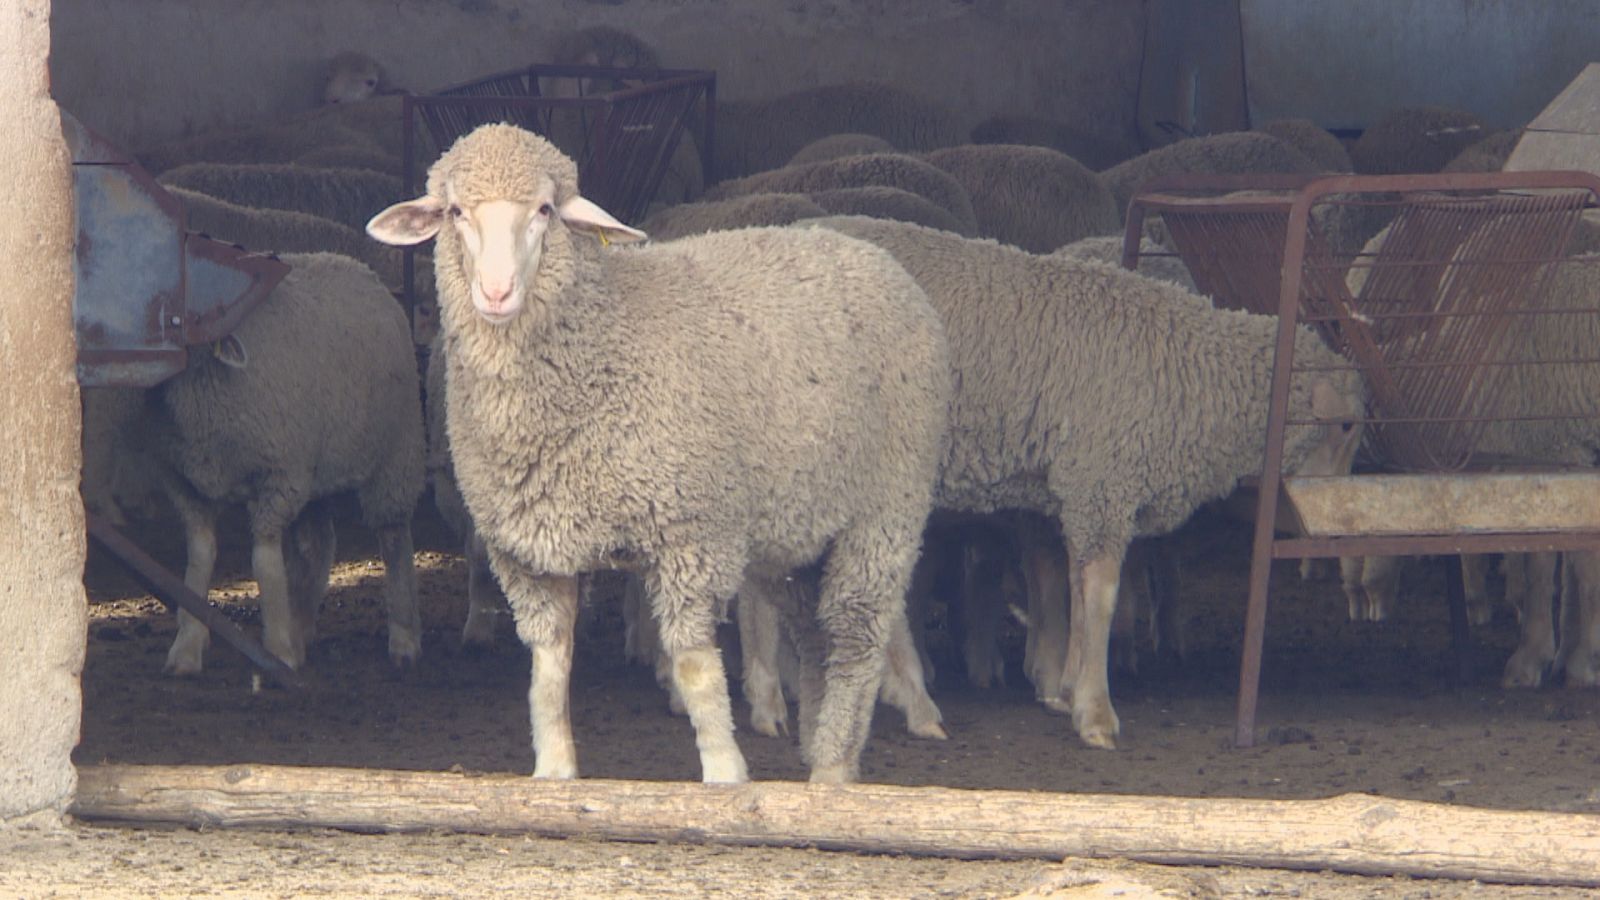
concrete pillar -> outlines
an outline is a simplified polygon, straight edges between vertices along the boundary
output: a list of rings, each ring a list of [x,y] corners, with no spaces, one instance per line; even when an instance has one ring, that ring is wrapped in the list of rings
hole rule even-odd
[[[81,702],[79,682],[85,651],[87,611],[82,579],[85,551],[84,522],[79,498],[80,422],[72,312],[74,219],[70,164],[49,82],[50,0],[15,0],[0,4],[0,137],[0,245],[0,505],[0,823],[52,821],[65,809],[76,783],[69,755],[78,740]]]

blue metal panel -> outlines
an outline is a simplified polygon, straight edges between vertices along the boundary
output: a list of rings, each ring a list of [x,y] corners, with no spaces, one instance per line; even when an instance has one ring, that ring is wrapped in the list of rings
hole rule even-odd
[[[75,257],[76,288],[74,310],[78,349],[77,378],[86,386],[150,386],[181,371],[187,363],[187,347],[224,337],[281,279],[289,267],[276,260],[186,232],[183,206],[128,157],[63,112],[63,134],[73,154],[78,236]]]
[[[1402,106],[1439,105],[1471,111],[1498,128],[1520,126],[1532,119],[1588,62],[1600,55],[1600,3],[1595,0],[1339,0],[1330,3],[1299,0],[1240,0],[1250,117],[1254,123],[1282,117],[1307,117],[1328,128],[1363,129],[1388,110]]]

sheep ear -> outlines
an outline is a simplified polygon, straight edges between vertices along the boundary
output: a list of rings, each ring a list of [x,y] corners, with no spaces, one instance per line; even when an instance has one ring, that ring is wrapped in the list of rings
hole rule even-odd
[[[237,336],[230,334],[213,343],[212,350],[214,357],[227,366],[237,369],[245,369],[248,364],[248,353],[245,346]]]
[[[562,204],[560,211],[561,220],[573,230],[596,235],[603,244],[614,242],[626,243],[647,239],[646,233],[623,224],[598,205],[581,196],[574,196]]]
[[[442,225],[444,216],[444,203],[440,198],[424,196],[417,199],[394,204],[376,215],[367,223],[366,230],[369,235],[382,243],[399,246],[409,246],[419,244],[436,236]]]

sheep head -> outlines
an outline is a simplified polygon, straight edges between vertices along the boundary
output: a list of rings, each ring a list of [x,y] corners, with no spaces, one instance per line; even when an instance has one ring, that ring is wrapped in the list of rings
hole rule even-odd
[[[368,99],[381,92],[385,78],[383,68],[380,63],[363,53],[351,51],[338,54],[330,61],[322,99],[323,104],[353,103]]]
[[[382,243],[409,246],[437,237],[434,263],[447,326],[463,312],[459,301],[469,297],[478,316],[493,325],[507,325],[534,307],[541,321],[547,318],[556,301],[578,279],[574,235],[598,237],[602,242],[641,240],[646,234],[623,224],[577,192],[577,166],[544,138],[511,125],[487,125],[459,139],[431,168],[424,196],[390,206],[368,222],[367,232]]]

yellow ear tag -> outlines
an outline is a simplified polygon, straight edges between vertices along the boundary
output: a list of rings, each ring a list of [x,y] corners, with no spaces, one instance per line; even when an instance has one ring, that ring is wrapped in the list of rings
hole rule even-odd
[[[608,247],[610,242],[609,238],[605,230],[603,228],[597,232],[602,247]]]

